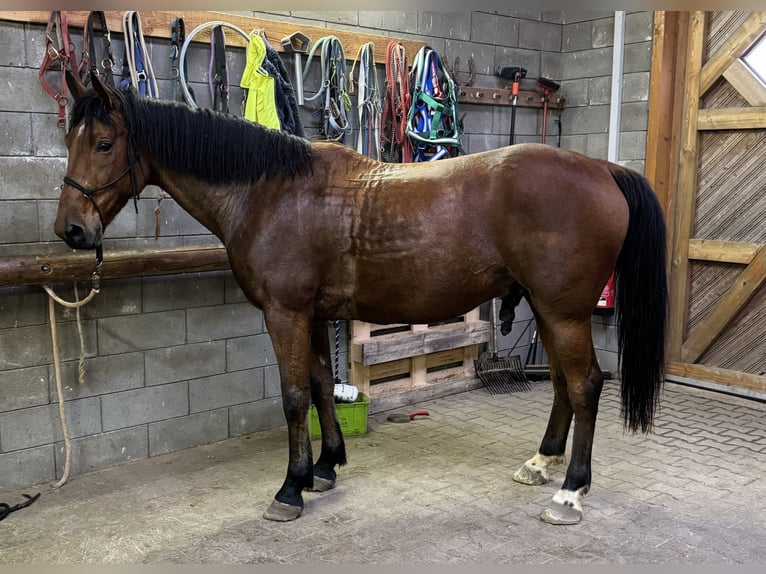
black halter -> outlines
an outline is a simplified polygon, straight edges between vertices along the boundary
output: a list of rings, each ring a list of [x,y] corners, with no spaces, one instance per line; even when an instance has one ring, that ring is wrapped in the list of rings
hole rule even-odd
[[[129,173],[130,175],[135,211],[138,213],[137,203],[138,199],[138,190],[135,172],[135,166],[141,154],[135,152],[129,136],[128,152],[129,164],[120,174],[100,187],[94,188],[87,188],[78,182],[68,176],[64,176],[63,180],[64,184],[69,185],[77,190],[85,197],[90,200],[99,217],[103,233],[105,226],[103,215],[93,197],[97,193],[102,191],[116,184]],[[97,271],[103,260],[102,244],[100,244],[96,247]]]

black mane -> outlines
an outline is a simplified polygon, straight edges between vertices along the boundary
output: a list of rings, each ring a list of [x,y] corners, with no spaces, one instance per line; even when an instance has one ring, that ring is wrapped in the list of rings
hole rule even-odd
[[[194,109],[184,104],[147,98],[130,87],[109,93],[118,100],[128,125],[131,137],[137,150],[142,149],[162,165],[179,172],[186,173],[213,184],[252,182],[264,177],[284,176],[289,178],[311,173],[311,148],[308,140],[237,117],[202,108]],[[91,89],[77,99],[71,113],[70,126],[75,126],[84,120],[89,128],[93,119],[112,125],[108,110],[99,96]]]

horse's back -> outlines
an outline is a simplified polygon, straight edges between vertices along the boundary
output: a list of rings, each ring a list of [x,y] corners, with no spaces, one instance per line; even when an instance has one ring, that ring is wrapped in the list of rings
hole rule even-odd
[[[516,280],[530,289],[562,289],[583,277],[607,274],[617,258],[627,225],[627,207],[606,163],[574,152],[537,144],[522,144],[501,149],[420,164],[387,164],[368,159],[343,146],[314,145],[318,155],[328,161],[324,203],[344,206],[347,222],[326,222],[335,228],[336,246],[343,235],[343,248],[334,259],[338,276],[351,283],[354,310],[370,320],[379,321],[398,315],[397,321],[409,320],[413,315],[430,310],[445,315],[503,293]]]

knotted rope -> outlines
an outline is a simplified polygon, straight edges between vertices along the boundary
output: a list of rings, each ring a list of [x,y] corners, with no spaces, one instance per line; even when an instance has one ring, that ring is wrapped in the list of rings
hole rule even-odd
[[[85,355],[84,338],[81,320],[80,308],[89,303],[100,290],[100,277],[97,270],[93,275],[91,292],[82,300],[80,300],[76,281],[74,284],[74,302],[69,302],[59,297],[48,284],[42,286],[49,297],[49,319],[51,327],[51,336],[55,376],[58,399],[59,413],[65,445],[65,464],[61,478],[52,487],[59,488],[67,482],[71,466],[71,443],[65,410],[58,343],[57,325],[55,314],[55,304],[57,303],[67,308],[74,308],[80,345],[80,356],[78,366],[78,381],[81,386],[84,382],[85,371],[84,366]]]

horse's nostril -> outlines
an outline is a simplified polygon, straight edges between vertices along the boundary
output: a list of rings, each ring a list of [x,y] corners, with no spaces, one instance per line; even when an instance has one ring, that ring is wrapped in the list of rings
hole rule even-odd
[[[67,228],[67,232],[66,233],[68,238],[72,240],[82,240],[85,234],[84,230],[81,226],[73,224],[69,224]]]

